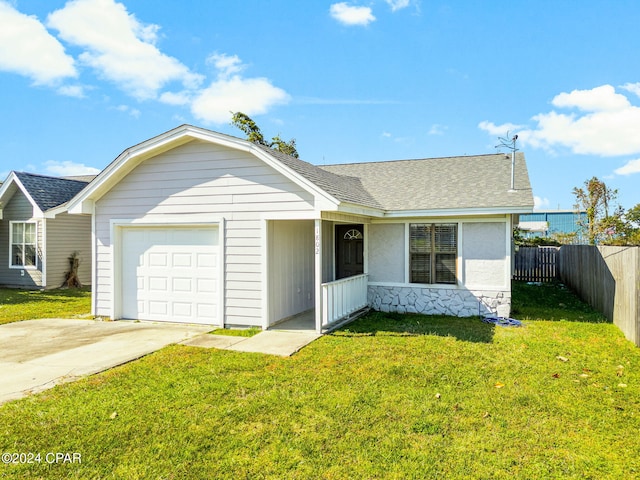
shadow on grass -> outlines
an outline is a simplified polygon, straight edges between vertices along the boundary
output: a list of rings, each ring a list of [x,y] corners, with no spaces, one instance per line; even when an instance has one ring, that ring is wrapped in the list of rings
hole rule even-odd
[[[611,323],[606,317],[581,300],[569,289],[560,283],[542,283],[538,284],[516,281],[512,283],[512,303],[511,316],[518,319],[523,320],[570,321],[592,323]]]
[[[54,301],[63,303],[71,299],[82,298],[90,296],[91,292],[90,286],[81,288],[56,289],[50,290],[34,290],[7,288],[0,288],[0,305],[15,305],[41,301]]]
[[[484,343],[492,343],[496,326],[482,322],[478,317],[459,318],[449,316],[372,312],[332,333],[332,335],[345,336],[412,336],[425,335],[447,337],[452,337],[462,341]]]

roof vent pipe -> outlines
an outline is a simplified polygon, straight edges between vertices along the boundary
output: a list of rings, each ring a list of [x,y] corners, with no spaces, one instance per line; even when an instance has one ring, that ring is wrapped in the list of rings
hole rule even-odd
[[[499,148],[504,147],[511,150],[511,184],[510,188],[507,192],[515,192],[515,154],[518,150],[516,146],[516,142],[518,138],[518,134],[514,135],[509,141],[509,132],[507,132],[506,138],[498,137],[500,143],[494,148]]]

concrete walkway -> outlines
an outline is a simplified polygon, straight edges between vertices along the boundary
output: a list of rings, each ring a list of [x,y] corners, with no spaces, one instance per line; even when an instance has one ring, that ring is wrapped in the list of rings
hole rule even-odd
[[[45,390],[59,384],[75,380],[81,377],[103,371],[139,358],[170,344],[184,341],[212,330],[211,326],[126,321],[106,322],[87,320],[53,319],[44,319],[18,322],[0,325],[0,404],[33,393]]]
[[[248,352],[268,354],[283,356],[291,356],[302,348],[315,340],[322,335],[312,331],[290,331],[268,330],[259,333],[251,337],[246,337],[219,335],[208,334],[199,336],[192,339],[181,342],[183,345],[210,348],[230,350],[241,352]]]

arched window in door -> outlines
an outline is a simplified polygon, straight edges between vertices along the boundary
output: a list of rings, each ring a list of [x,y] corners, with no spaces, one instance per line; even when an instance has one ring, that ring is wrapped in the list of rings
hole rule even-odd
[[[346,232],[345,233],[343,238],[346,240],[359,240],[363,239],[363,236],[361,232],[357,229],[351,229]]]

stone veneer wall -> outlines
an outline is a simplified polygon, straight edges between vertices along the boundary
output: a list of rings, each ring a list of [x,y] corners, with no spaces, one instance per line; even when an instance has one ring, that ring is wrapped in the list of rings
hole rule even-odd
[[[371,308],[385,312],[436,314],[449,315],[463,317],[478,315],[498,314],[505,317],[509,317],[511,300],[510,292],[498,291],[473,291],[462,289],[454,289],[368,285],[368,303]]]

